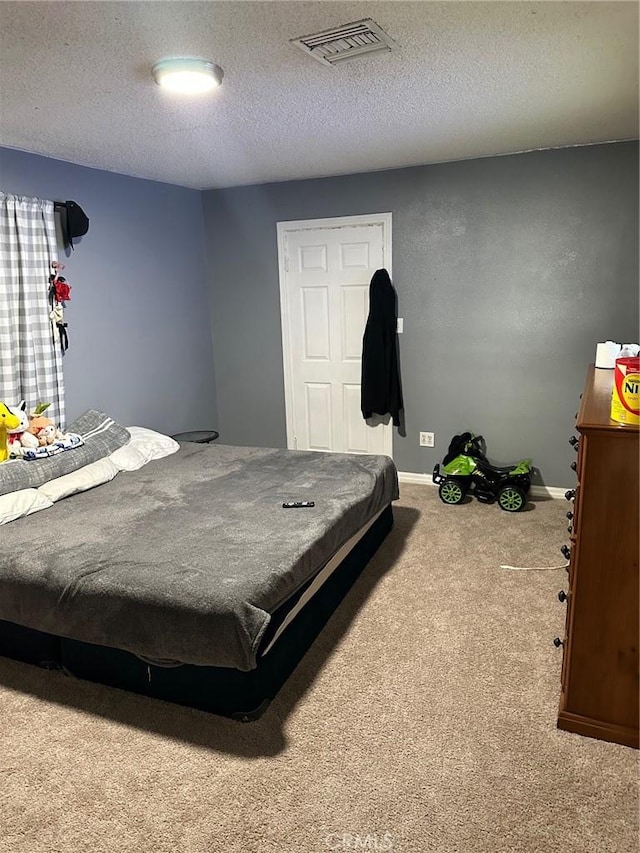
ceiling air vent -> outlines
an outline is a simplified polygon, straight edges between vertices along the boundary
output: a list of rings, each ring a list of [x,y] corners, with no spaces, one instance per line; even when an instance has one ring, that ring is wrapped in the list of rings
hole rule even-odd
[[[389,51],[398,45],[371,19],[366,19],[343,25],[336,28],[290,40],[292,44],[296,45],[306,53],[324,64],[332,66],[368,53],[383,51]]]

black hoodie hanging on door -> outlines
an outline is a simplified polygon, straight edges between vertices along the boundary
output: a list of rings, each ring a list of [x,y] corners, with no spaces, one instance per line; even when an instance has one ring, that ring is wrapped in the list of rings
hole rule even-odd
[[[390,412],[394,426],[399,426],[399,414],[403,406],[398,363],[396,329],[397,325],[396,306],[396,295],[388,273],[385,268],[375,271],[370,284],[369,295],[369,314],[363,338],[361,393],[361,408],[363,417],[368,420],[373,414],[384,415]]]

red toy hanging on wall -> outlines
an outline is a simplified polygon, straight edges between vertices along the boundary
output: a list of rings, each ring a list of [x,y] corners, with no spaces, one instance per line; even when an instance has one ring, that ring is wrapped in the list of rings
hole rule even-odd
[[[58,273],[65,268],[65,265],[57,261],[51,263],[52,272],[49,279],[50,284],[49,289],[49,300],[51,308],[50,317],[52,324],[56,326],[58,330],[62,352],[65,353],[68,348],[68,343],[67,324],[64,320],[64,303],[71,299],[71,287],[63,276]]]

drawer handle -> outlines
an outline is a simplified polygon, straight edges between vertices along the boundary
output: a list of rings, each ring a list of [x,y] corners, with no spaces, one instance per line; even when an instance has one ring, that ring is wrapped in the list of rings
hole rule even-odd
[[[571,551],[569,547],[565,544],[560,549],[561,552],[565,559],[570,560],[571,555]]]
[[[574,489],[570,489],[565,492],[565,499],[569,501],[574,500],[576,492],[576,490]]]
[[[566,515],[567,519],[572,520],[574,516],[572,511],[567,511]]]
[[[568,600],[568,596],[564,590],[562,590],[558,592],[558,600],[562,603],[563,603]]]
[[[569,438],[569,442],[574,448],[577,452],[579,445],[579,440],[576,436],[572,436]]]
[[[575,473],[577,470],[577,465],[576,461],[573,461],[570,466],[570,467]]]
[[[559,637],[555,637],[557,638],[554,638],[553,643],[557,649],[558,648],[564,645],[564,642]]]
[[[567,527],[567,531],[571,536],[573,528],[571,524]]]

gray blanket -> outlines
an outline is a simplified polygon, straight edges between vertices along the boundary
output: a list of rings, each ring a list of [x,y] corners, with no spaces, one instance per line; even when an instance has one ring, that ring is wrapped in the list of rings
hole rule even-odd
[[[122,472],[109,483],[66,499],[46,510],[0,528],[0,618],[61,636],[123,649],[145,657],[250,670],[256,666],[256,653],[273,612],[321,568],[346,540],[398,495],[396,468],[388,457],[316,453],[213,445],[184,444],[178,453],[132,472]],[[282,509],[285,500],[314,500],[313,509]]]
[[[116,423],[107,415],[96,410],[88,410],[69,426],[69,432],[79,434],[84,439],[84,444],[51,457],[27,461],[20,459],[3,462],[0,466],[0,495],[23,489],[38,487],[55,478],[61,477],[108,455],[126,444],[131,438],[128,430]]]

